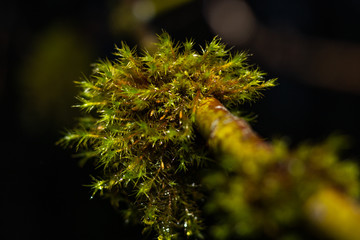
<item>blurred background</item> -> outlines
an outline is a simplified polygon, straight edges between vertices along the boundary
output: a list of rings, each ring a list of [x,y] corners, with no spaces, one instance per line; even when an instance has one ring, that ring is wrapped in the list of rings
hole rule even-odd
[[[3,1],[0,10],[0,74],[1,118],[3,124],[1,164],[1,217],[4,224],[0,233],[0,239],[60,239],[71,237],[78,239],[141,239],[140,229],[123,223],[121,216],[110,206],[109,202],[96,198],[90,200],[91,190],[83,185],[90,183],[91,166],[80,168],[77,161],[71,157],[72,152],[64,150],[54,145],[65,128],[71,128],[79,112],[70,107],[76,103],[75,97],[77,90],[73,82],[91,73],[91,63],[106,57],[113,58],[114,45],[124,41],[133,46],[152,48],[150,42],[156,41],[156,35],[166,30],[177,42],[192,38],[196,43],[203,45],[217,34],[235,51],[247,50],[252,56],[249,61],[268,73],[267,78],[278,78],[279,86],[267,91],[263,99],[243,108],[258,115],[253,127],[263,138],[286,137],[292,146],[307,140],[317,142],[334,133],[344,134],[351,139],[348,149],[344,153],[344,158],[360,159],[360,32],[360,1],[354,0],[335,1],[285,0],[247,0],[102,0],[75,0],[29,1],[14,0]]]

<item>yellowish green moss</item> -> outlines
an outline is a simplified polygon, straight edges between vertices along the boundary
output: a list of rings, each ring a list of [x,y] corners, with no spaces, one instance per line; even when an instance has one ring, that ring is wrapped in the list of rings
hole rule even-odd
[[[116,49],[114,61],[103,60],[96,63],[92,76],[77,83],[82,88],[78,98],[80,103],[76,106],[85,112],[77,126],[68,132],[60,142],[64,145],[74,147],[84,159],[92,159],[99,168],[103,168],[103,174],[94,178],[92,186],[94,193],[109,196],[116,205],[119,198],[129,206],[125,217],[140,216],[139,222],[143,223],[146,229],[154,229],[161,239],[172,239],[183,235],[188,236],[201,237],[202,219],[198,203],[205,200],[197,172],[207,161],[208,155],[204,149],[205,145],[194,133],[195,112],[200,100],[206,97],[216,97],[230,107],[248,101],[252,101],[260,96],[260,90],[274,85],[274,80],[265,81],[262,72],[246,63],[247,53],[231,54],[219,38],[215,38],[198,52],[194,50],[194,44],[191,40],[180,44],[175,44],[167,33],[160,35],[154,53],[143,50],[140,55],[124,43]]]
[[[77,83],[81,89],[78,107],[84,113],[74,129],[70,130],[59,143],[67,147],[73,147],[84,160],[92,161],[100,172],[92,181],[93,193],[108,197],[113,205],[121,208],[125,219],[134,220],[144,226],[144,231],[153,230],[159,239],[203,239],[203,232],[211,232],[212,237],[219,239],[234,237],[255,236],[261,234],[276,238],[296,236],[291,229],[308,216],[303,206],[319,191],[329,187],[344,195],[355,197],[359,195],[358,168],[353,164],[339,161],[338,156],[339,143],[338,138],[331,138],[321,145],[303,145],[292,151],[280,140],[268,144],[254,133],[247,122],[230,114],[229,109],[233,109],[247,101],[253,101],[261,96],[261,90],[274,86],[274,80],[265,80],[262,72],[246,63],[247,53],[231,53],[219,38],[215,38],[199,51],[194,50],[194,42],[174,43],[167,33],[160,36],[153,52],[143,51],[139,54],[124,43],[116,49],[114,61],[103,60],[95,64],[93,72],[89,77]],[[204,226],[204,213],[213,218],[211,226]]]

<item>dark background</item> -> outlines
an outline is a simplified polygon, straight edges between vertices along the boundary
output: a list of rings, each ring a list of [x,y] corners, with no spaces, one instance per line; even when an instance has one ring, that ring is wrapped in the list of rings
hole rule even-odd
[[[54,146],[63,130],[71,127],[79,113],[70,106],[76,103],[75,97],[77,90],[72,82],[91,72],[91,64],[101,58],[110,57],[115,45],[125,40],[130,46],[150,47],[149,42],[154,40],[154,36],[165,29],[177,41],[191,38],[201,45],[218,35],[235,50],[247,50],[254,55],[249,60],[268,73],[268,78],[278,77],[279,86],[267,91],[263,99],[251,105],[246,105],[245,109],[258,115],[257,121],[253,123],[254,129],[264,138],[286,137],[292,146],[307,140],[317,142],[334,133],[339,133],[349,136],[351,143],[343,156],[360,160],[360,109],[360,3],[356,0],[333,1],[279,0],[268,1],[258,0],[245,2],[240,0],[212,1],[179,0],[175,1],[115,1],[74,0],[30,1],[11,0],[2,2],[0,10],[0,83],[2,131],[1,178],[0,187],[2,224],[0,234],[0,239],[141,239],[140,229],[123,223],[120,215],[110,206],[109,202],[96,197],[90,200],[91,190],[83,186],[90,182],[91,166],[79,167],[77,161],[71,157],[72,152]]]

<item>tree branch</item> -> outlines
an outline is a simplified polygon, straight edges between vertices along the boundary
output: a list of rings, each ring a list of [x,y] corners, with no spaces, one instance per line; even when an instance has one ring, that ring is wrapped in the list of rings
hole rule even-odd
[[[277,155],[273,145],[265,141],[257,135],[246,121],[233,115],[215,98],[205,98],[199,103],[196,113],[196,124],[202,136],[206,139],[209,146],[214,153],[223,161],[223,159],[232,159],[231,161],[240,163],[231,166],[240,166],[241,169],[240,174],[245,178],[254,173],[249,169],[244,169],[243,162],[247,159],[255,161],[254,165],[260,165],[267,160],[269,165],[273,164],[270,156]],[[322,186],[313,191],[305,198],[301,199],[299,207],[304,218],[319,230],[335,239],[342,240],[355,240],[360,239],[360,206],[352,198],[348,196],[342,191],[336,189],[336,186]],[[291,161],[284,159],[286,170],[280,173],[287,175],[284,179],[291,179],[292,175],[289,170]],[[286,187],[288,183],[282,182],[282,191],[287,191]],[[287,154],[286,158],[292,158],[291,154]],[[278,203],[282,201],[280,194]],[[271,166],[266,169],[273,169]],[[284,163],[280,168],[284,168]],[[298,188],[302,186],[292,186]],[[291,180],[289,182],[297,182]],[[235,208],[237,203],[234,203]]]

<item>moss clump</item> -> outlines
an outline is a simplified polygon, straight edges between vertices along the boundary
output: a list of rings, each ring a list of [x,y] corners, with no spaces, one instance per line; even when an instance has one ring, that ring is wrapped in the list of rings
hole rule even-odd
[[[247,53],[237,53],[232,55],[219,38],[215,38],[199,51],[195,51],[192,40],[176,45],[167,34],[162,33],[153,53],[144,50],[140,56],[125,44],[116,49],[114,61],[104,60],[97,63],[90,77],[77,83],[82,88],[78,98],[80,102],[76,107],[82,109],[84,114],[79,120],[76,127],[68,132],[59,143],[76,149],[84,160],[91,160],[99,171],[92,184],[93,193],[108,197],[112,203],[123,211],[125,219],[144,224],[144,230],[153,230],[159,239],[189,239],[203,238],[202,208],[212,216],[215,224],[208,229],[213,238],[222,239],[249,236],[253,237],[266,235],[274,239],[301,239],[301,232],[294,232],[306,220],[337,239],[360,239],[360,232],[354,222],[360,222],[359,208],[351,200],[359,195],[358,168],[355,164],[339,160],[338,151],[343,144],[340,137],[330,138],[322,144],[304,144],[292,151],[283,141],[266,142],[257,135],[246,121],[231,114],[227,109],[235,108],[247,101],[253,101],[262,95],[260,91],[274,85],[274,80],[265,80],[261,71],[246,64]],[[332,216],[338,215],[331,209],[345,209],[340,222]],[[328,214],[318,215],[318,205],[327,210]],[[218,161],[210,161],[208,147]],[[200,174],[201,169],[206,169],[206,173]],[[205,141],[197,133],[202,135]]]
[[[160,37],[154,52],[143,51],[141,55],[123,43],[121,47],[116,49],[114,61],[105,60],[97,63],[91,76],[78,83],[82,90],[78,98],[80,102],[78,106],[85,114],[79,121],[77,127],[67,133],[61,141],[62,145],[75,147],[85,159],[92,159],[99,168],[103,169],[102,173],[94,179],[92,186],[94,193],[99,192],[111,198],[113,203],[125,202],[129,208],[124,210],[124,217],[138,219],[145,225],[145,229],[155,229],[160,239],[170,239],[181,235],[201,237],[202,222],[197,203],[203,199],[199,178],[196,172],[207,160],[207,155],[193,131],[195,112],[200,100],[206,97],[215,97],[228,107],[233,107],[246,101],[252,101],[261,95],[259,91],[274,85],[274,80],[265,81],[263,73],[247,64],[247,53],[237,53],[232,55],[219,38],[215,38],[200,51],[195,51],[193,41],[187,41],[182,44],[175,44],[167,34],[163,33]]]

